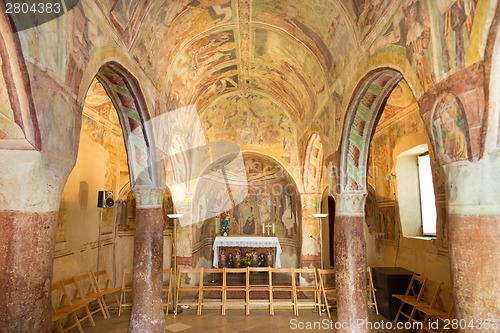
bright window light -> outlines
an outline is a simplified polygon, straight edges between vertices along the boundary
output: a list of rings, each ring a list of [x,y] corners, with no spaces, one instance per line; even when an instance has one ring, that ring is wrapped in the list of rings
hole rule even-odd
[[[418,156],[419,185],[420,191],[421,210],[423,233],[425,235],[436,235],[436,222],[437,218],[435,202],[435,197],[432,173],[430,162],[430,155],[428,153]]]

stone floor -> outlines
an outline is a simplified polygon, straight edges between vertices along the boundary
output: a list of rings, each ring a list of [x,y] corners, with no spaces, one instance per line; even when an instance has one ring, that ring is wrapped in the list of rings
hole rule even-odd
[[[271,333],[298,332],[336,332],[336,325],[341,324],[335,320],[336,314],[334,310],[331,321],[326,314],[319,315],[308,309],[301,310],[299,316],[295,317],[291,310],[275,310],[275,315],[271,316],[266,309],[252,309],[250,315],[246,316],[243,309],[228,309],[226,316],[222,316],[218,310],[204,310],[201,316],[196,316],[196,310],[188,309],[175,316],[170,314],[166,318],[166,333],[176,332],[189,333],[227,333],[248,332]],[[96,326],[91,328],[88,322],[83,326],[86,333],[127,333],[130,316],[130,312],[126,312],[120,317],[113,313],[111,318],[106,320],[102,318],[95,317]],[[378,316],[370,309],[370,332],[418,332],[418,330],[407,330],[391,328],[382,325],[392,325],[382,316]],[[77,333],[78,329],[73,329],[69,333]]]

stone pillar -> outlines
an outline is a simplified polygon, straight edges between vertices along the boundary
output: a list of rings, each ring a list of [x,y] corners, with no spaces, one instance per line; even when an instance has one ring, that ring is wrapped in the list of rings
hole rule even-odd
[[[366,245],[364,235],[364,206],[366,195],[361,193],[357,194],[340,194],[335,196],[336,207],[334,239],[336,278],[338,322],[342,323],[342,328],[337,332],[369,332],[365,324],[368,318],[366,279]]]
[[[50,297],[56,224],[57,224],[57,212],[39,213],[12,211],[0,211],[0,293],[2,297],[0,308],[0,331],[5,332],[27,333],[34,332],[49,332],[51,325],[51,310]]]
[[[162,296],[163,242],[162,201],[164,189],[154,188],[156,189],[137,189],[133,190],[136,197],[136,226],[134,240],[134,262],[133,285],[133,305],[129,329],[130,333],[165,333],[165,320],[162,303],[161,294]]]
[[[484,329],[484,332],[498,332],[500,323],[500,264],[500,188],[496,180],[500,175],[498,164],[499,156],[492,159],[488,156],[476,163],[461,162],[443,167],[447,177],[448,238],[452,283],[456,306],[456,319],[477,325],[480,320],[497,320],[496,325],[491,325],[489,329]],[[459,332],[475,332],[479,330],[471,326]]]

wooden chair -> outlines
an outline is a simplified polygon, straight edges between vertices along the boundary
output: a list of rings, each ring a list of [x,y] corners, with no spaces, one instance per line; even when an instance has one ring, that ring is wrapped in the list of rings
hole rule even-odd
[[[375,310],[377,315],[379,315],[377,300],[376,295],[376,290],[375,286],[374,288],[372,271],[371,267],[367,267],[367,290],[368,296],[367,294],[368,302],[368,306],[369,308],[374,307]]]
[[[271,294],[272,299],[271,306],[271,314],[274,315],[274,306],[291,306],[294,314],[296,313],[296,300],[295,287],[295,275],[294,268],[271,268],[272,293]],[[275,292],[285,293],[289,293],[290,296],[289,299],[275,298]]]
[[[51,294],[52,292],[52,303],[51,320],[55,327],[58,333],[62,333],[66,332],[70,330],[75,327],[77,327],[80,333],[83,333],[83,331],[80,320],[76,313],[77,310],[80,310],[75,306],[71,305],[70,298],[67,294],[64,287],[61,282],[57,282],[52,285]],[[66,319],[66,325],[63,325],[62,321]],[[71,325],[71,320],[74,322]]]
[[[248,272],[247,277],[246,287],[247,310],[247,315],[250,315],[250,310],[251,304],[268,305],[270,314],[274,314],[273,309],[272,285],[271,268],[269,267],[247,267]],[[250,297],[252,292],[265,292],[268,296],[265,298],[253,299]]]
[[[178,306],[197,306],[197,314],[201,315],[200,297],[198,296],[202,293],[203,273],[203,268],[192,268],[188,267],[186,268],[178,268],[176,295],[176,300],[175,304]]]
[[[336,294],[335,269],[318,269],[319,283],[320,287],[321,299],[320,313],[324,307],[327,312],[328,316],[331,319],[331,314],[330,309],[336,307]]]
[[[416,310],[424,314],[424,318],[422,322],[422,328],[420,333],[429,332],[438,332],[440,333],[444,331],[444,326],[441,322],[444,320],[452,320],[454,317],[454,303],[452,291],[450,287],[440,284],[438,295],[439,296],[434,298],[429,306],[417,305]],[[437,327],[430,327],[430,322],[431,318],[437,320]]]
[[[232,305],[244,305],[245,309],[245,314],[248,314],[248,304],[247,299],[249,295],[247,292],[247,287],[246,282],[248,278],[248,272],[247,268],[223,268],[223,275],[225,280],[226,286],[223,293],[223,310],[225,314],[228,304],[228,293],[236,293],[240,292],[244,297],[243,301],[239,300],[233,300],[229,303]]]
[[[67,332],[76,326],[81,333],[84,333],[80,323],[88,319],[92,326],[96,326],[88,305],[96,299],[94,298],[82,298],[78,292],[77,287],[73,278],[63,280],[59,283],[53,285],[53,292],[58,294],[54,304],[56,304],[53,309],[52,319],[55,323],[57,329],[63,332]],[[61,320],[67,318],[65,325],[62,325]],[[74,322],[71,324],[71,319]]]
[[[73,277],[76,287],[76,292],[79,298],[87,298],[94,299],[95,307],[90,309],[92,315],[101,312],[104,318],[107,319],[109,315],[104,305],[105,303],[104,299],[103,299],[105,295],[103,293],[97,292],[94,282],[90,274],[86,273]]]
[[[172,273],[172,268],[164,268],[163,270],[162,287],[162,303],[166,314],[168,315],[169,306],[172,305]]]
[[[400,316],[406,317],[408,321],[414,321],[413,319],[415,315],[416,310],[415,305],[419,303],[424,301],[424,293],[427,281],[427,278],[414,273],[409,283],[404,295],[394,294],[392,296],[400,300],[401,302],[394,320],[394,323],[398,322]],[[411,313],[408,313],[403,310],[407,307],[407,311],[411,309]]]
[[[202,285],[201,290],[199,295],[200,309],[200,315],[202,311],[205,304],[220,305],[221,309],[221,314],[225,316],[225,311],[224,304],[223,295],[226,283],[224,277],[223,268],[203,268],[202,279]],[[205,293],[210,293],[215,294],[219,296],[218,301],[212,297],[210,301],[205,301]]]
[[[319,314],[321,314],[320,309],[321,302],[320,293],[320,286],[318,282],[318,277],[316,269],[311,267],[312,268],[294,268],[294,289],[295,315],[299,317],[299,307],[312,307],[317,310]],[[299,300],[298,295],[300,293],[304,293],[309,298],[306,300]]]
[[[102,270],[91,273],[92,278],[96,291],[97,292],[102,295],[103,306],[106,312],[108,317],[110,317],[109,307],[114,307],[119,311],[120,302],[119,295],[121,292],[121,288],[116,288],[107,271],[108,270]],[[109,305],[106,299],[110,297],[114,299]]]
[[[118,316],[121,316],[123,309],[128,308],[132,308],[133,299],[132,296],[133,289],[132,288],[133,271],[129,268],[125,268],[123,272],[121,285],[120,292],[119,307]]]

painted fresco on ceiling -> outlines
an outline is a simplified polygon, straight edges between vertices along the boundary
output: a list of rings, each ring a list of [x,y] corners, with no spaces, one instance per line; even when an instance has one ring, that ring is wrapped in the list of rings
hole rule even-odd
[[[354,50],[355,40],[355,36],[348,21],[348,17],[345,13],[344,8],[335,2],[319,1],[306,1],[300,2],[265,0],[252,1],[252,19],[256,22],[261,22],[270,23],[287,32],[299,40],[314,54],[315,58],[319,60],[324,71],[327,72],[331,70],[336,71],[340,70],[346,63]],[[330,51],[340,48],[346,52],[342,55],[336,54],[334,57]]]
[[[248,189],[248,194],[241,203],[234,205],[226,205],[220,201],[229,199],[225,194],[225,186],[218,183],[212,178],[200,178],[195,191],[195,196],[193,202],[198,206],[192,209],[195,219],[203,222],[194,225],[194,238],[198,241],[220,234],[220,217],[214,217],[207,219],[206,216],[213,216],[208,209],[218,212],[217,207],[234,207],[227,212],[230,216],[230,228],[229,235],[261,236],[263,225],[265,230],[267,224],[274,224],[276,236],[282,238],[299,239],[301,215],[301,207],[299,191],[292,178],[280,164],[268,157],[259,154],[249,153],[243,153]],[[232,191],[238,191],[238,186],[232,183],[231,187]]]
[[[147,13],[147,9],[153,0],[126,1],[120,0],[114,0],[110,14],[111,20],[117,30],[121,33],[126,44],[129,46],[138,31],[142,21]]]
[[[206,136],[212,141],[227,142],[234,142],[239,145],[261,145],[265,144],[269,149],[274,149],[290,160],[290,151],[297,151],[296,135],[296,131],[293,123],[282,109],[266,97],[251,94],[245,97],[238,95],[220,98],[210,106],[202,116]]]
[[[283,95],[287,101],[288,105],[298,112],[301,118],[305,110],[315,110],[315,102],[319,95],[326,92],[325,88],[326,84],[322,70],[318,63],[311,53],[301,45],[283,34],[261,29],[256,29],[254,33],[255,43],[254,51],[255,61],[250,69],[251,75],[251,82],[265,91],[271,89],[274,95],[278,96]]]
[[[328,138],[333,140],[335,134],[340,135],[342,131],[342,127],[341,121],[343,96],[336,91],[334,91],[329,99],[327,104],[319,115],[317,119],[316,123],[323,135]]]
[[[133,47],[132,52],[136,60],[142,63],[148,74],[156,83],[161,84],[168,67],[173,61],[174,56],[183,48],[187,45],[192,38],[218,25],[226,24],[236,19],[236,15],[233,11],[234,5],[231,0],[216,0],[214,1],[205,0],[188,2],[182,1],[175,1],[171,2],[167,5],[162,1],[158,1],[156,5],[152,8],[151,13],[157,14],[147,24],[142,30],[141,37]]]
[[[237,86],[237,71],[234,64],[236,60],[236,44],[233,31],[227,30],[203,37],[197,40],[176,57],[171,69],[168,80],[169,88],[168,104],[169,108],[174,109],[192,104],[193,98],[203,93],[210,95],[219,94]]]

